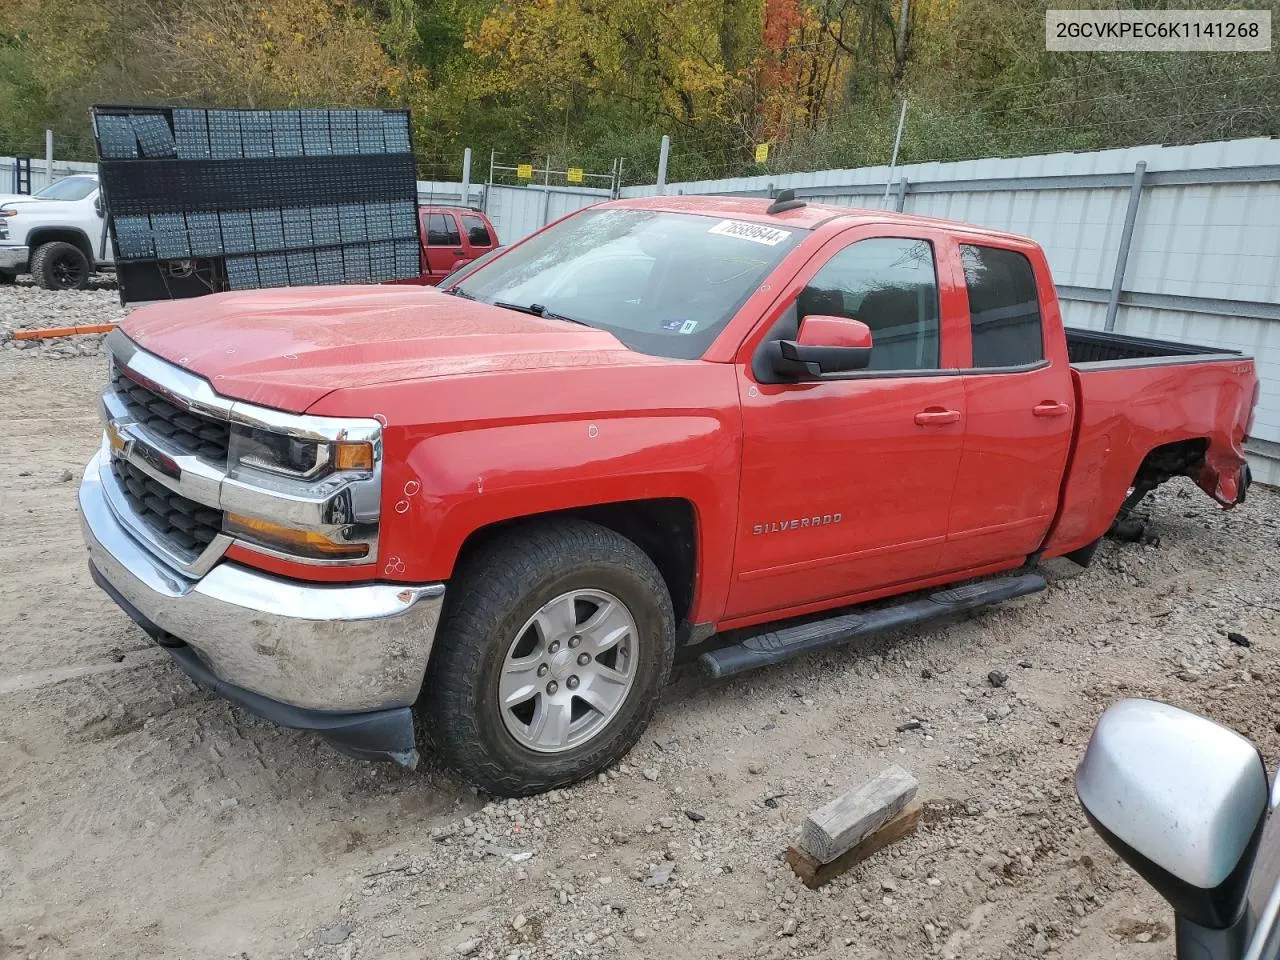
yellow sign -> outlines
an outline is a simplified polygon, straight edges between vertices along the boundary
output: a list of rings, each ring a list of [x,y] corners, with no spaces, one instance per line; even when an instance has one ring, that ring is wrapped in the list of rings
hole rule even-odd
[[[761,143],[756,145],[755,150],[755,163],[764,163],[767,161],[769,152],[769,143]]]
[[[567,171],[567,181],[573,183],[582,183],[583,181],[584,172],[582,168],[569,167]]]
[[[533,168],[532,164],[519,164],[517,168],[517,174],[520,179],[532,179],[533,175]]]

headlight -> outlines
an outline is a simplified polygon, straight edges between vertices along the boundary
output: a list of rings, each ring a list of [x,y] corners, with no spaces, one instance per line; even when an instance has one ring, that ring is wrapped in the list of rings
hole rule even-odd
[[[0,208],[0,217],[9,218],[17,216],[19,212],[16,208]]]
[[[335,470],[358,471],[371,471],[374,463],[373,445],[368,442],[326,442],[297,438],[289,435],[235,425],[231,430],[229,449],[229,469],[247,468],[299,480],[313,480]]]

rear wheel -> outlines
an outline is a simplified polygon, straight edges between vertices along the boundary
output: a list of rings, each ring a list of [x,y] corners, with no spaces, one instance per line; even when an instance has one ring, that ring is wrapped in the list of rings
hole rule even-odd
[[[59,241],[53,241],[39,246],[31,257],[30,271],[37,285],[46,290],[60,290],[81,289],[86,286],[91,272],[91,264],[83,252],[75,244]]]
[[[653,713],[670,670],[676,644],[672,608],[665,582],[649,557],[628,539],[597,524],[573,520],[528,527],[506,535],[476,552],[455,577],[419,709],[427,735],[444,761],[481,788],[500,795],[526,795],[570,783],[604,770],[633,747]]]

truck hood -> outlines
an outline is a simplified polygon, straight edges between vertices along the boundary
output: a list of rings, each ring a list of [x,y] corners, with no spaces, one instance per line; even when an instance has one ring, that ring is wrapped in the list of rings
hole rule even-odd
[[[541,318],[448,295],[429,287],[385,286],[346,286],[293,288],[220,294],[141,307],[129,314],[121,328],[139,346],[209,380],[218,394],[299,414],[333,390],[404,380],[539,368],[660,363],[659,359],[632,352],[607,332],[562,321]]]

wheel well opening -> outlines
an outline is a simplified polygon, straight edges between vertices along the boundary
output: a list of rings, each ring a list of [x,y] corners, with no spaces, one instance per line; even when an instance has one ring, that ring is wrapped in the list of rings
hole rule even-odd
[[[33,256],[36,248],[46,243],[59,241],[69,243],[77,247],[89,260],[92,267],[94,258],[91,246],[85,234],[77,230],[62,228],[45,228],[34,230],[28,240],[28,246]]]
[[[525,516],[496,523],[473,532],[465,540],[454,563],[455,571],[460,568],[469,554],[519,525],[562,518],[577,518],[593,522],[610,529],[629,539],[648,555],[660,572],[669,591],[677,625],[687,620],[692,607],[696,573],[696,522],[692,503],[675,497],[649,500],[618,502]]]
[[[1150,490],[1176,476],[1191,475],[1191,470],[1204,461],[1209,445],[1208,438],[1198,437],[1175,442],[1159,446],[1150,451],[1139,466],[1133,482],[1133,488]]]

